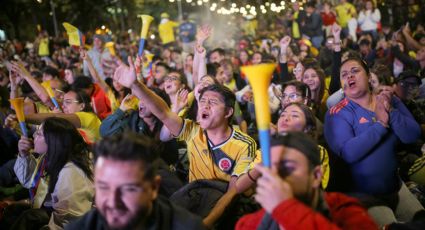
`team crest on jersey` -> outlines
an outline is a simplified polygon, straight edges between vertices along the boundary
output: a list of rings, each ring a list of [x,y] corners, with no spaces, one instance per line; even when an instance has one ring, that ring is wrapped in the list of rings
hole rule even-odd
[[[219,164],[218,164],[220,169],[223,171],[225,171],[225,172],[231,169],[232,165],[232,163],[230,159],[226,158],[223,158],[219,160]]]

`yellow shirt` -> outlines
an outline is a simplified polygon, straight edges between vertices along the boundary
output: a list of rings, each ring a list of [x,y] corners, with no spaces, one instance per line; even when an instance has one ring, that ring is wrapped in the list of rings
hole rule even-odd
[[[223,143],[213,147],[210,142],[210,148],[208,148],[207,141],[204,131],[198,124],[191,120],[186,119],[178,138],[185,141],[187,145],[189,164],[189,182],[201,179],[215,179],[227,181],[230,181],[231,176],[238,176],[246,172],[250,163],[251,163],[256,156],[257,152],[257,147],[256,142],[252,138],[238,130],[232,130],[232,133],[228,140]]]
[[[161,38],[162,44],[167,44],[175,41],[174,28],[178,26],[179,24],[176,22],[172,21],[168,21],[164,23],[162,23],[160,24],[158,29],[160,38]]]
[[[75,114],[77,115],[80,121],[81,125],[80,129],[88,136],[84,137],[91,141],[96,141],[100,139],[100,135],[99,130],[101,123],[101,122],[97,116],[93,113],[87,112],[76,112]]]
[[[356,15],[356,10],[354,6],[350,3],[346,2],[348,3],[342,4],[340,4],[335,7],[335,10],[337,14],[337,21],[339,25],[343,28],[347,27],[348,22],[352,17]]]
[[[48,38],[44,38],[40,39],[40,41],[38,49],[38,55],[41,56],[48,56],[49,54],[49,42]]]
[[[120,106],[120,101],[116,99],[115,95],[113,92],[113,90],[108,90],[106,93],[106,95],[110,101],[111,105],[112,113],[114,113]],[[133,96],[132,95],[131,100],[130,100],[126,102],[126,105],[130,107],[131,109],[138,110],[138,105],[139,101],[137,97]]]

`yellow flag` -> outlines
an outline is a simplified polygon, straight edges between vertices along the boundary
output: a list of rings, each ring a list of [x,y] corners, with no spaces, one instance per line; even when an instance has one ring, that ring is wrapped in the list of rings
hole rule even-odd
[[[85,40],[83,35],[79,30],[78,28],[66,22],[64,22],[63,25],[68,35],[69,39],[69,44],[75,46],[84,46],[84,40]]]

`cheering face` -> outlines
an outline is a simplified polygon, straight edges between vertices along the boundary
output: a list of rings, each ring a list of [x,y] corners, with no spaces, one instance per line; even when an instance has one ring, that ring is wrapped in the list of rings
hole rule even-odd
[[[185,86],[181,83],[180,76],[179,74],[172,72],[173,73],[169,73],[164,79],[164,88],[165,92],[169,95],[173,95],[177,93],[180,88],[184,87]]]
[[[95,174],[96,204],[97,208],[105,219],[110,229],[122,229],[134,227],[139,222],[144,220],[150,213],[152,209],[153,202],[157,197],[160,178],[155,178],[153,181],[145,180],[143,170],[144,164],[140,161],[121,161],[100,157],[97,161],[95,167]]]
[[[211,54],[209,58],[209,61],[212,63],[218,63],[225,58],[223,57],[225,56],[220,55],[219,52],[216,51],[212,53]]]
[[[262,61],[262,55],[258,53],[255,53],[252,57],[252,64],[260,64]]]
[[[303,73],[304,71],[304,67],[301,62],[298,62],[293,70],[294,75],[296,79],[296,80],[301,81],[302,81]]]
[[[139,101],[139,116],[140,118],[144,118],[151,117],[152,115],[151,111],[147,108],[143,101]]]
[[[286,133],[292,131],[304,131],[304,130],[306,126],[306,119],[304,114],[302,110],[296,105],[291,105],[287,107],[286,107],[284,111],[282,112],[278,121],[278,132],[281,133]]]
[[[353,60],[345,62],[341,69],[340,74],[340,78],[341,84],[343,88],[345,96],[350,99],[354,99],[359,98],[370,92],[369,91],[369,80],[366,72],[359,62]]]
[[[304,72],[302,80],[303,80],[303,82],[307,84],[312,92],[315,92],[319,90],[321,86],[320,83],[320,79],[315,70],[313,69],[306,69]]]
[[[69,69],[65,69],[64,74],[65,72],[65,81],[69,84],[71,85],[74,81],[74,79],[73,72]]]
[[[227,119],[225,118],[230,116],[228,109],[226,109],[224,100],[223,96],[216,92],[212,91],[206,91],[199,100],[198,104],[199,108],[198,110],[197,119],[202,129],[211,129],[219,127],[223,124],[227,124]]]
[[[249,58],[248,54],[245,52],[240,52],[239,57],[240,61],[243,63],[244,63],[248,62]]]

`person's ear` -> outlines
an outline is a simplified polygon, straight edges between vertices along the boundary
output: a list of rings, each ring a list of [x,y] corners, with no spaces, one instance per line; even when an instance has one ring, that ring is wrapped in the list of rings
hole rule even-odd
[[[314,188],[320,188],[321,186],[322,178],[323,174],[322,170],[321,165],[316,166],[313,170],[313,179],[312,184]]]
[[[159,192],[161,180],[161,177],[162,176],[159,175],[155,176],[155,177],[152,182],[152,200],[153,200],[157,199]]]
[[[233,115],[234,111],[234,109],[232,108],[228,108],[230,107],[226,108],[226,111],[225,118],[229,118]]]

